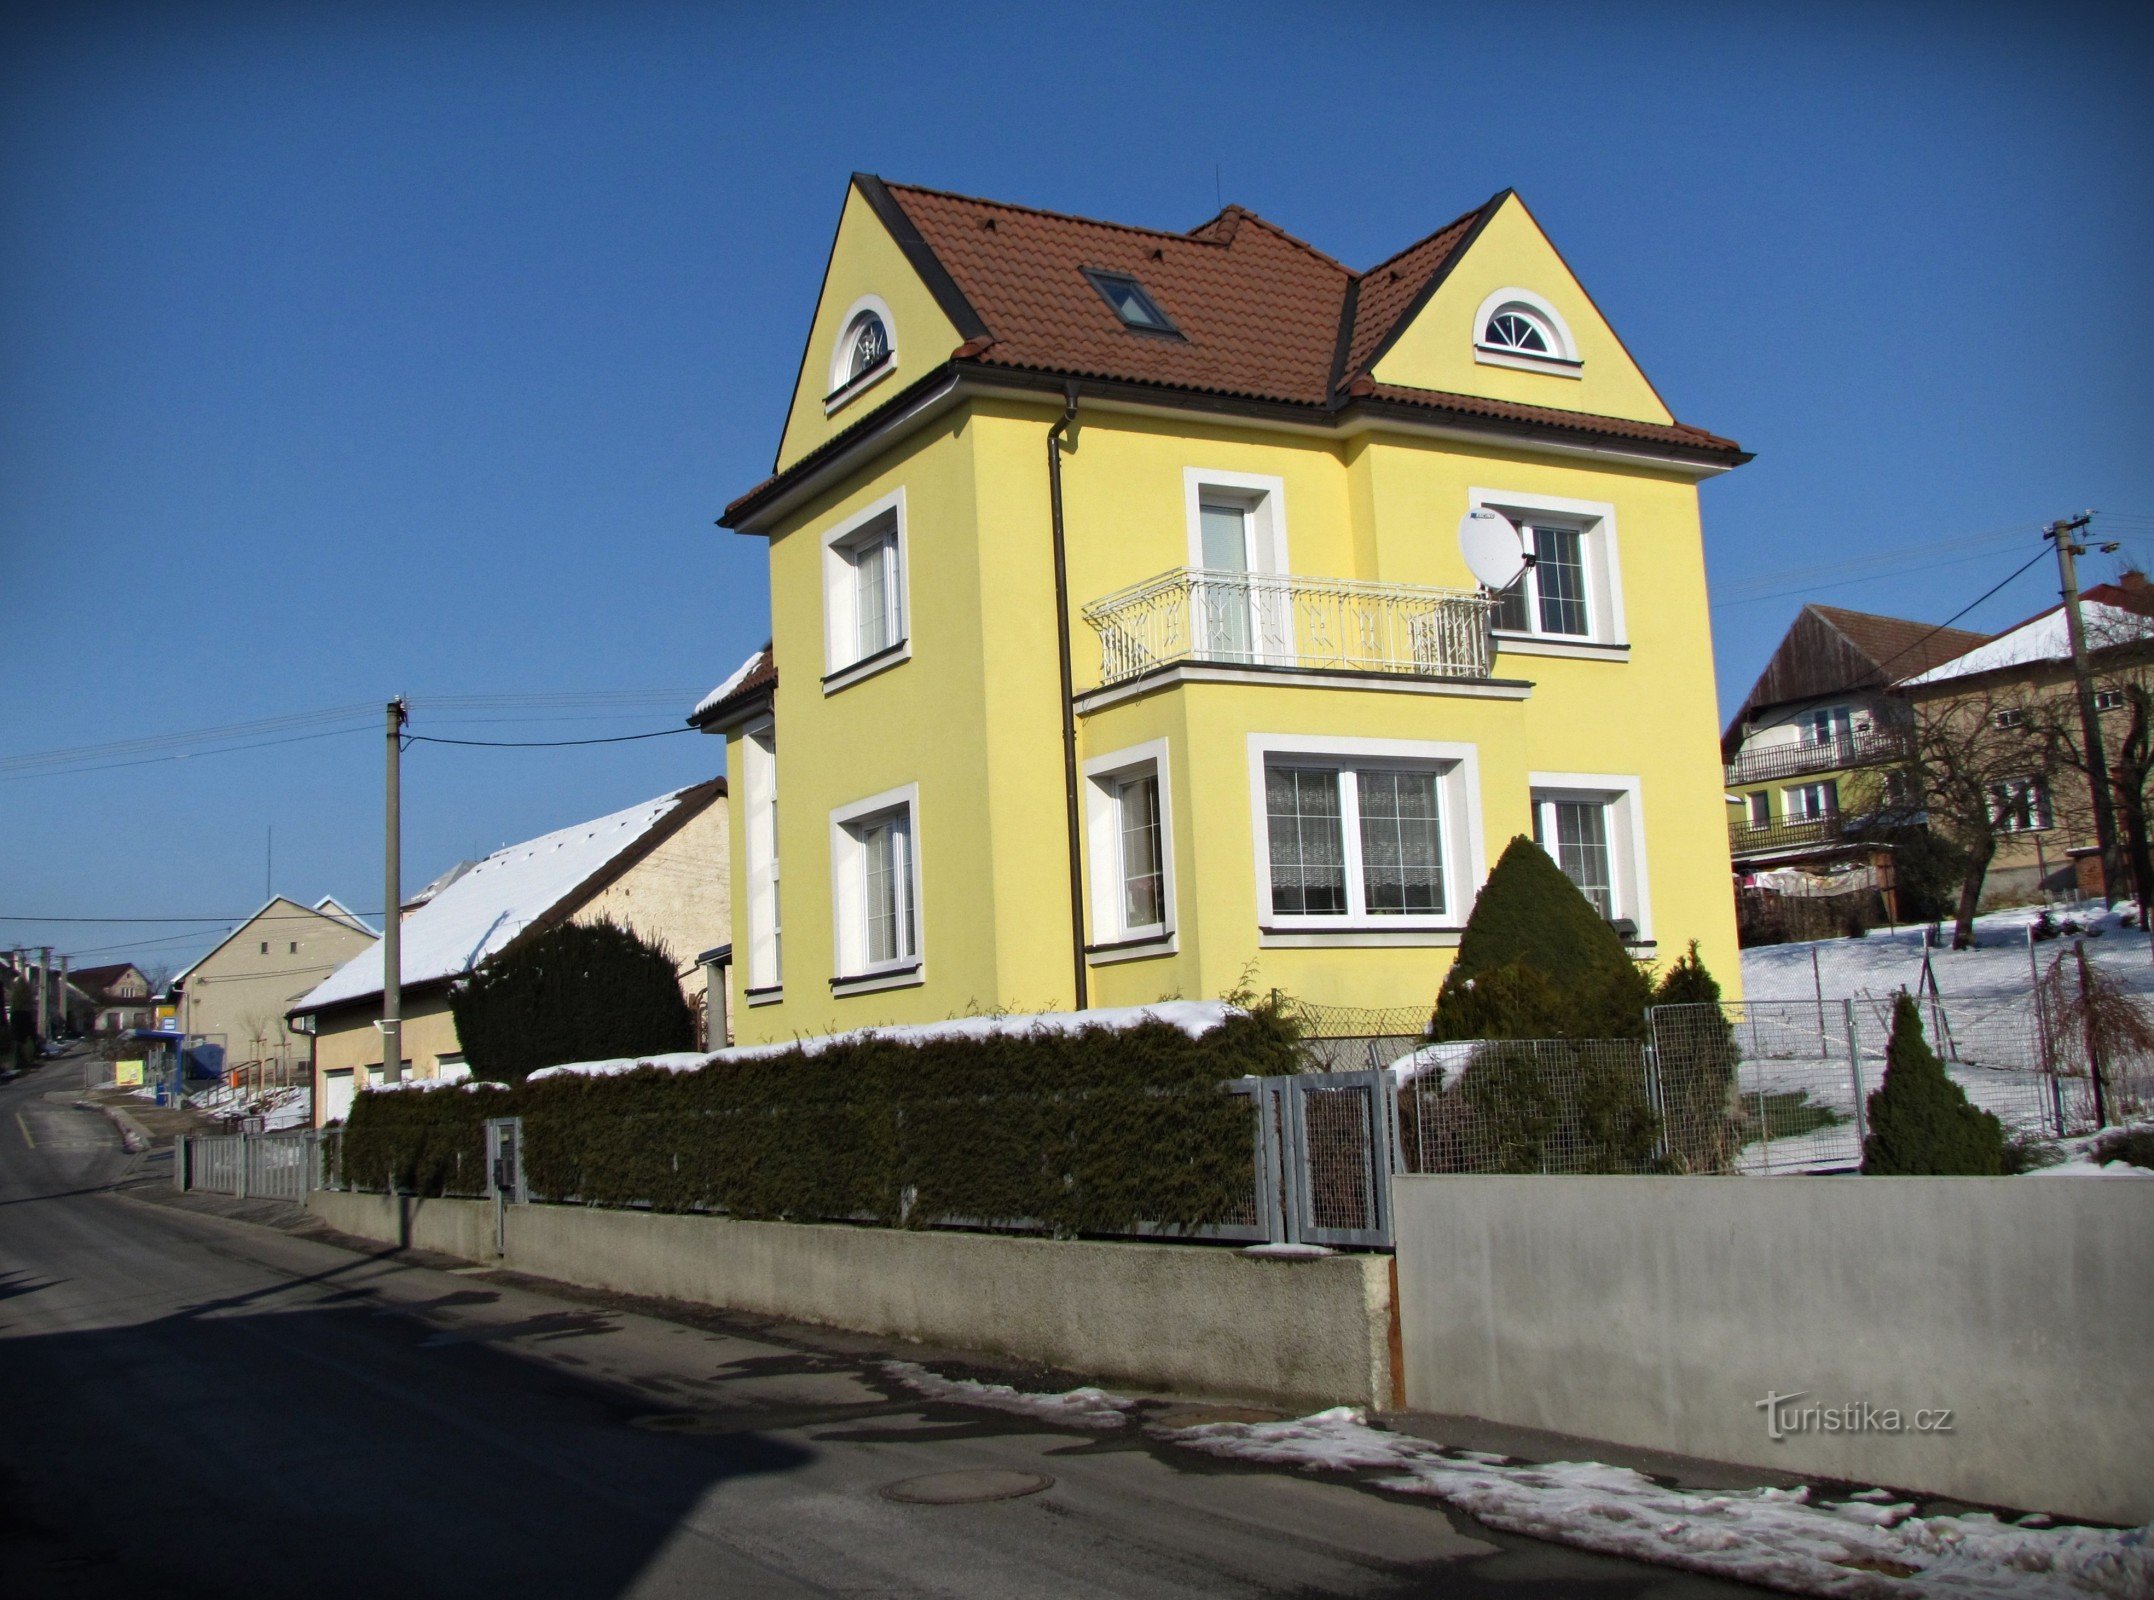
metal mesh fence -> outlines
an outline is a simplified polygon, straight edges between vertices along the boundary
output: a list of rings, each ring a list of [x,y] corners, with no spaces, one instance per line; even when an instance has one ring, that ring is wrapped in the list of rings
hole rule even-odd
[[[1424,1173],[1577,1173],[1651,1170],[1659,1147],[1660,1131],[1643,1044],[1630,1041],[1464,1041],[1423,1045],[1400,1070],[1409,1075],[1400,1095],[1400,1140],[1409,1170]]]

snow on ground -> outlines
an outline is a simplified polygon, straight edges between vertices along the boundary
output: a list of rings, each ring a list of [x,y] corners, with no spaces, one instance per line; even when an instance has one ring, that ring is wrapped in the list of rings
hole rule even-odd
[[[295,1086],[275,1088],[256,1094],[234,1085],[221,1085],[188,1096],[187,1103],[189,1107],[214,1119],[225,1120],[257,1115],[264,1117],[264,1131],[275,1132],[311,1126],[311,1090]]]
[[[1034,1033],[1074,1033],[1091,1026],[1120,1030],[1155,1021],[1171,1025],[1195,1039],[1237,1013],[1237,1008],[1217,1001],[1163,1001],[1147,1005],[1060,1012],[995,1014],[957,1018],[935,1023],[873,1028],[803,1038],[783,1043],[732,1048],[708,1054],[692,1053],[565,1064],[531,1073],[531,1080],[562,1074],[606,1076],[649,1065],[672,1071],[693,1071],[703,1065],[779,1056],[797,1049],[812,1057],[838,1045],[872,1038],[911,1043],[938,1039],[1022,1036]]]
[[[1669,1489],[1636,1472],[1595,1462],[1516,1463],[1371,1428],[1357,1409],[1338,1408],[1291,1422],[1210,1424],[1155,1432],[1171,1442],[1222,1456],[1298,1468],[1389,1472],[1381,1487],[1439,1499],[1494,1527],[1582,1548],[1808,1595],[1873,1597],[1919,1595],[1965,1600],[2130,1600],[2154,1587],[2154,1526],[2120,1531],[2050,1524],[2045,1516],[2010,1524],[1986,1513],[1917,1517],[1906,1502],[1878,1504],[1874,1491],[1828,1505],[1803,1488],[1704,1492]]]
[[[882,1372],[928,1399],[981,1406],[1091,1431],[1111,1431],[1125,1426],[1136,1403],[1092,1386],[1059,1393],[1036,1393],[1019,1390],[1007,1385],[946,1378],[915,1362],[890,1361],[879,1364]]]
[[[1747,1000],[1815,1000],[1811,956],[1815,951],[1824,997],[1830,1001],[1867,994],[1887,999],[1902,986],[1913,992],[1921,974],[1924,927],[1910,925],[1894,930],[1877,930],[1864,937],[1750,948],[1742,952],[1743,993]],[[2034,986],[2027,931],[2040,912],[2031,907],[1989,913],[1976,919],[1977,949],[1955,952],[1949,949],[1951,923],[1944,923],[1939,948],[1932,950],[1932,969],[1945,998],[2024,995]],[[2051,911],[2059,922],[2069,917],[2100,928],[2103,936],[2084,941],[2089,962],[2130,992],[2154,995],[2154,960],[2147,935],[2124,926],[2124,917],[2091,902]],[[2034,957],[2045,967],[2072,947],[2068,939],[2033,944]]]

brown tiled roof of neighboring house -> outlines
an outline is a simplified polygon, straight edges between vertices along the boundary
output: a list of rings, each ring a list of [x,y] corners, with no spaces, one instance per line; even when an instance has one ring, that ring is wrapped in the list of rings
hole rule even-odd
[[[737,683],[725,694],[698,706],[688,720],[691,726],[708,727],[732,720],[739,712],[764,704],[774,693],[778,682],[773,644],[767,643]]]
[[[1349,406],[1375,406],[1575,440],[1625,439],[1691,459],[1733,466],[1749,458],[1734,441],[1688,425],[1649,423],[1376,382],[1372,367],[1511,191],[1504,192],[1361,274],[1250,211],[1233,205],[1186,233],[1114,223],[860,176],[853,180],[937,296],[963,339],[949,361],[731,504],[723,520],[730,524],[789,479],[835,454],[952,369],[1100,382],[1329,416]],[[1128,328],[1086,276],[1086,269],[1135,278],[1178,331],[1165,334]]]
[[[69,973],[69,982],[94,1001],[102,1002],[111,986],[131,973],[141,976],[139,969],[129,962],[76,969]]]
[[[1987,641],[1988,634],[1948,627],[1942,628],[1912,620],[1813,604],[1808,608],[1840,632],[1863,655],[1876,664],[1887,681],[1901,680],[1946,662]]]

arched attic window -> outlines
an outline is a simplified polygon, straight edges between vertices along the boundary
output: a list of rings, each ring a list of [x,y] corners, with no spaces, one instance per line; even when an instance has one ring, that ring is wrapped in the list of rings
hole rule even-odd
[[[1577,377],[1582,363],[1567,325],[1559,312],[1543,297],[1521,288],[1505,288],[1488,297],[1481,305],[1475,324],[1475,355],[1478,362]]]
[[[893,322],[888,308],[877,296],[864,296],[845,314],[831,357],[825,412],[837,409],[894,368],[897,353]]]

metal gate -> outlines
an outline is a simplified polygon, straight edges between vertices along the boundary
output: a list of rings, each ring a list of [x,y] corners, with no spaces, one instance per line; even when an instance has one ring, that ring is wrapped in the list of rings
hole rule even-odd
[[[1399,1143],[1396,1098],[1388,1070],[1248,1078],[1232,1087],[1254,1100],[1258,1115],[1255,1148],[1257,1221],[1268,1241],[1345,1248],[1389,1248],[1393,1242],[1391,1176],[1398,1166]]]

